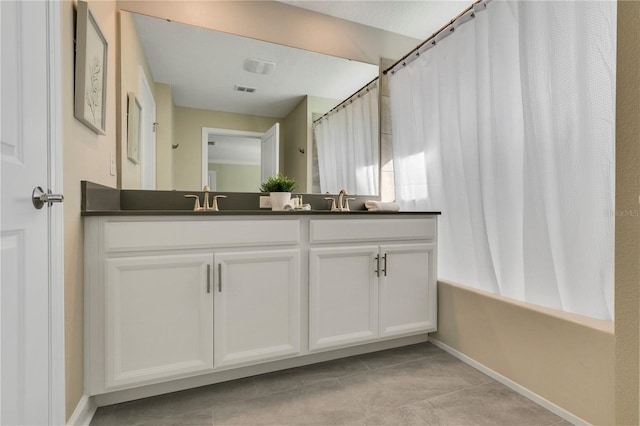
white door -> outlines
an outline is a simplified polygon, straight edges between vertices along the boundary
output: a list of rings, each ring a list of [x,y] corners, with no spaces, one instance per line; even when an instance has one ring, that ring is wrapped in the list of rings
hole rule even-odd
[[[388,245],[380,247],[381,263],[380,286],[380,335],[384,337],[398,335],[432,331],[436,330],[436,307],[435,244],[405,244],[401,245]]]
[[[156,104],[149,84],[141,67],[139,68],[140,79],[140,91],[142,112],[141,123],[141,132],[140,137],[142,142],[141,163],[141,189],[152,190],[156,188],[156,133],[155,129],[156,113]]]
[[[208,185],[210,189],[210,191],[216,191],[217,189],[217,172],[215,171],[208,171]]]
[[[106,388],[116,388],[199,372],[205,372],[213,368],[213,321],[212,254],[188,254],[118,258],[106,260],[105,316],[106,350]]]
[[[378,285],[376,267],[377,246],[360,246],[356,247],[314,248],[309,251],[309,340],[310,350],[314,350],[351,345],[375,339],[378,334]]]
[[[274,176],[279,172],[279,123],[275,123],[261,138],[261,182],[265,182],[269,177]]]
[[[216,367],[281,358],[300,353],[300,250],[287,250],[225,253],[215,255],[216,266],[215,311],[215,363]]]
[[[62,188],[60,162],[51,160],[59,152],[60,111],[59,104],[59,5],[55,2],[2,2],[0,3],[1,81],[0,89],[1,197],[0,374],[0,423],[9,425],[64,424],[64,382],[62,284],[62,207],[58,205],[36,209],[32,202],[32,192],[36,186],[57,191]]]

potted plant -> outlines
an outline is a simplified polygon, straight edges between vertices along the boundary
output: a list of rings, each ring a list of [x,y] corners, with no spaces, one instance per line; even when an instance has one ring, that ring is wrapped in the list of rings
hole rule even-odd
[[[291,197],[291,192],[295,189],[296,185],[295,179],[287,177],[279,173],[275,176],[270,177],[260,186],[260,191],[264,193],[270,193],[271,208],[275,211],[279,211],[284,209],[284,205],[290,201]]]

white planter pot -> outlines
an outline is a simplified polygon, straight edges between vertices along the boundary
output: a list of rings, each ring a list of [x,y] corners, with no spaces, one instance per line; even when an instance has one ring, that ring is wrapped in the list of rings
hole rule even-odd
[[[270,192],[270,199],[272,211],[280,211],[284,210],[284,205],[290,201],[291,197],[291,192]]]

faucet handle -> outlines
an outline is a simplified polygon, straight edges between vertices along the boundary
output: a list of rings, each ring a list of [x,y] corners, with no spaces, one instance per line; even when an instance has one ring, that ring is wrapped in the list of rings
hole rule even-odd
[[[195,202],[193,210],[195,211],[199,211],[204,209],[200,206],[200,200],[198,195],[193,195],[189,194],[191,195],[186,195],[183,197],[188,198],[195,198]]]
[[[332,197],[326,197],[323,199],[328,200],[332,201],[331,202],[330,212],[331,211],[338,211],[338,209],[336,207],[335,199]]]
[[[213,197],[213,201],[211,210],[216,211],[220,211],[217,202],[218,198],[227,198],[227,196],[225,195],[216,195]]]
[[[356,200],[356,198],[345,198],[344,204],[343,211],[350,211],[349,202],[349,200]]]

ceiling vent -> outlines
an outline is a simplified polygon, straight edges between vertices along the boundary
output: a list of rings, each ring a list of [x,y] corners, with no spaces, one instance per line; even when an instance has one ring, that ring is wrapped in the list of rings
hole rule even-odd
[[[256,92],[256,88],[252,87],[236,85],[234,86],[234,90],[241,92],[252,93]]]
[[[274,71],[276,64],[273,62],[262,60],[250,59],[246,59],[244,63],[244,69],[249,72],[260,74],[264,74],[265,75],[270,74]]]

